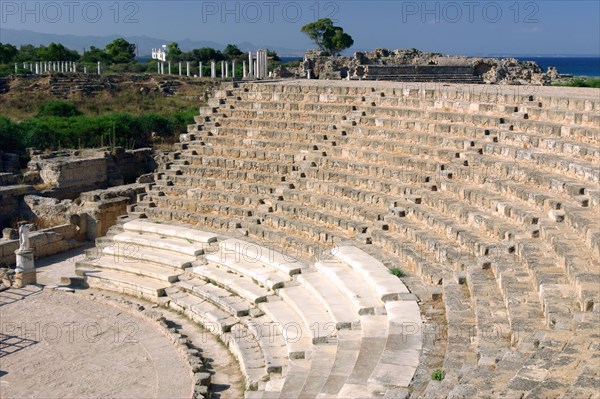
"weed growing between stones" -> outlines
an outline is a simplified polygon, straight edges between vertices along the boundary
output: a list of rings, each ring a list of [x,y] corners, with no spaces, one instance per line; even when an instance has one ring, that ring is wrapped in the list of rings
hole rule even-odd
[[[433,371],[431,375],[432,380],[437,381],[441,381],[443,380],[445,375],[444,371],[440,369],[437,369]]]
[[[402,269],[395,267],[394,267],[389,270],[390,274],[391,274],[399,278],[405,277],[405,275],[406,275]]]

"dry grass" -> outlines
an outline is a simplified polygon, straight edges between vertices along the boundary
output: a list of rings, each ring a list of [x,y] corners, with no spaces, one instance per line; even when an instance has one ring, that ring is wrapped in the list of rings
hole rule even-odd
[[[11,89],[8,93],[0,95],[0,106],[1,114],[8,117],[14,121],[19,121],[35,116],[39,105],[46,102],[60,100],[74,103],[80,111],[87,115],[100,115],[113,112],[127,112],[138,115],[147,112],[155,112],[163,114],[168,114],[202,106],[205,102],[206,92],[213,84],[207,80],[206,84],[187,84],[183,79],[182,84],[175,95],[168,96],[160,91],[144,89],[149,85],[125,83],[118,83],[116,89],[92,95],[77,93],[72,94],[65,98],[58,98],[51,93],[48,79],[41,78],[33,81],[29,80],[12,84]]]

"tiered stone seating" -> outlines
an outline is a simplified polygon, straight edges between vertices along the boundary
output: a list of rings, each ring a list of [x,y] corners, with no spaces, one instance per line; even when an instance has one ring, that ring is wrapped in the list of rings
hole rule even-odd
[[[346,281],[359,281],[353,285],[339,285],[335,275],[322,274],[319,268],[310,268],[289,254],[276,251],[271,247],[240,239],[145,219],[126,220],[111,229],[105,238],[99,239],[98,248],[77,265],[78,274],[83,275],[89,286],[137,296],[162,304],[182,313],[222,339],[239,361],[247,383],[248,397],[315,397],[326,390],[332,396],[382,395],[392,387],[407,387],[418,364],[421,338],[406,335],[406,325],[419,326],[421,322],[418,306],[402,282],[389,274],[385,266],[357,248],[345,246],[322,263],[334,262],[342,271]],[[371,305],[367,313],[353,302],[358,296]],[[400,344],[405,351],[401,361],[390,355]]]
[[[144,239],[153,235],[158,243],[144,260],[155,266],[137,274],[168,285],[154,295],[167,294],[169,303],[220,334],[239,359],[248,381],[249,397],[368,397],[380,394],[434,398],[470,396],[506,397],[581,394],[576,382],[597,377],[587,354],[578,362],[546,356],[565,346],[581,352],[599,325],[600,231],[597,221],[600,201],[599,100],[591,94],[571,93],[568,98],[550,88],[541,88],[534,94],[509,88],[478,86],[447,86],[356,82],[328,86],[319,82],[230,84],[217,93],[181,140],[168,163],[156,173],[156,184],[135,211],[163,224],[136,237],[129,226],[106,241],[146,245]],[[439,364],[446,374],[443,382],[412,380],[430,375],[427,353],[421,353],[421,320],[416,300],[422,300],[441,297],[445,311],[444,357]],[[161,231],[163,225],[182,223],[205,232],[182,243]],[[200,259],[190,259],[198,242],[219,239]],[[381,260],[408,273],[408,288],[391,275]],[[178,253],[169,257],[170,274],[155,270],[165,252]],[[274,251],[276,258],[264,259],[262,247]],[[270,327],[266,337],[256,330],[263,322]],[[138,264],[117,271],[131,274]],[[95,269],[111,271],[104,262]],[[238,335],[254,338],[240,341]]]

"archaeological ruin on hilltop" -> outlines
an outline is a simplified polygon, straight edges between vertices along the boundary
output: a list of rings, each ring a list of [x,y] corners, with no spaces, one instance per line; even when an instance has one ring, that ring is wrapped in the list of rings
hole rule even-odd
[[[240,365],[246,398],[597,398],[600,379],[598,331],[600,327],[600,100],[597,90],[546,87],[394,82],[288,80],[221,84],[172,151],[163,156],[157,170],[129,188],[130,202],[98,192],[87,196],[89,203],[69,203],[64,214],[91,206],[98,215],[108,206],[111,216],[68,221],[75,235],[94,228],[97,244],[63,281],[63,285],[136,297],[180,313],[221,340]],[[181,375],[181,384],[193,384],[193,397],[208,397],[213,389],[205,369],[195,360],[192,377]],[[0,241],[0,257],[12,255],[19,243],[14,236]],[[113,222],[126,205],[128,211],[110,228],[95,225]],[[187,342],[184,335],[171,331],[174,342]]]

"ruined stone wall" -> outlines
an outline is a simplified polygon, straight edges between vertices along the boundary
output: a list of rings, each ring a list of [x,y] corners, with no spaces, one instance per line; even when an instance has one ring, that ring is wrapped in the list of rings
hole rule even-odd
[[[29,166],[30,169],[38,169],[42,183],[54,188],[65,190],[70,188],[74,188],[86,190],[92,188],[99,187],[107,184],[107,158],[81,158],[77,159],[67,158],[63,159],[59,158],[41,162],[32,161]]]
[[[173,95],[185,89],[194,89],[208,85],[217,85],[217,81],[212,82],[184,76],[172,76],[141,74],[120,74],[102,75],[78,73],[54,73],[50,75],[11,75],[6,78],[0,78],[0,94],[7,94],[23,92],[34,93],[46,93],[58,98],[66,98],[108,95],[129,88],[134,91],[149,93],[153,92]]]
[[[20,162],[18,154],[7,153],[0,151],[0,186],[5,186],[10,185],[17,184],[20,173]]]
[[[21,215],[21,206],[24,196],[36,192],[32,186],[24,185],[12,185],[14,186],[0,187],[0,228],[9,227],[13,221]]]
[[[37,174],[37,183],[44,187],[43,195],[60,199],[75,199],[80,193],[134,182],[138,176],[152,172],[155,168],[152,149],[147,148],[132,150],[126,150],[122,148],[117,148],[111,151],[107,149],[74,151],[70,150],[48,153],[32,152],[31,159],[28,165],[30,173]]]
[[[118,169],[118,171],[124,184],[131,184],[135,182],[138,177],[153,171],[156,169],[156,164],[153,157],[154,153],[152,149],[148,148],[141,148],[141,149],[117,151],[112,158],[113,161]]]
[[[11,153],[6,153],[0,150],[0,173],[4,173],[19,174],[20,172],[20,160],[18,155]]]
[[[469,66],[441,66],[419,65],[382,66],[374,65],[370,65],[367,70],[369,76],[396,75],[417,75],[421,74],[434,75],[452,75],[473,74],[473,67]]]
[[[77,209],[79,213],[86,216],[86,238],[89,240],[104,236],[110,227],[114,225],[119,217],[127,214],[129,206],[136,203],[139,195],[147,192],[147,184],[134,184],[116,187],[105,190],[98,190],[82,194]]]
[[[80,231],[79,226],[69,223],[47,229],[32,232],[30,236],[30,244],[34,252],[35,257],[39,258],[64,252],[82,245],[82,242],[77,240],[80,235]],[[3,238],[0,238],[0,265],[5,266],[11,266],[16,263],[15,252],[19,247],[19,239]],[[12,235],[9,231],[5,231],[4,236]]]
[[[74,224],[80,227],[80,239],[92,240],[105,234],[110,227],[114,225],[119,217],[127,213],[129,205],[135,204],[139,195],[146,192],[147,184],[132,184],[101,190],[96,190],[84,193],[75,200],[66,199],[61,201],[55,198],[42,197],[35,195],[28,195],[23,198],[24,205],[23,218],[36,225],[38,229],[65,224]]]
[[[491,58],[473,58],[462,56],[446,56],[439,53],[426,53],[415,49],[390,51],[386,49],[377,49],[371,52],[356,52],[353,57],[333,57],[323,56],[323,52],[311,50],[306,53],[304,62],[300,65],[300,75],[307,78],[309,69],[313,78],[324,79],[333,79],[346,78],[348,74],[355,79],[369,78],[370,71],[378,71],[374,66],[381,67],[386,66],[390,67],[409,66],[429,67],[440,74],[449,67],[464,68],[471,68],[474,75],[480,77],[485,83],[496,84],[522,84],[549,85],[558,75],[555,69],[550,69],[546,74],[536,62],[525,62],[512,58],[503,59]],[[399,69],[398,75],[405,70]]]

